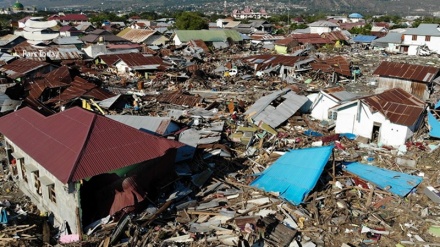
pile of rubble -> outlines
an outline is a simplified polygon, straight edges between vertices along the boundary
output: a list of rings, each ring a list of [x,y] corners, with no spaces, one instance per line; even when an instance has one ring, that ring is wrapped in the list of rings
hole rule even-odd
[[[241,143],[230,143],[231,150],[236,153],[236,158],[224,158],[217,156],[205,157],[203,152],[196,155],[192,161],[180,165],[177,170],[181,171],[178,180],[163,189],[163,194],[142,211],[123,214],[118,217],[107,217],[88,228],[85,245],[102,246],[367,246],[409,246],[414,245],[435,246],[439,244],[440,231],[438,219],[440,195],[428,190],[437,188],[440,180],[436,165],[440,151],[438,142],[425,140],[417,143],[410,143],[398,149],[372,144],[364,144],[365,140],[328,133],[319,136],[316,131],[308,132],[306,127],[294,127],[289,124],[277,130],[278,135],[263,135],[264,130],[256,128],[254,133],[264,137],[248,146]],[[321,145],[334,145],[332,158],[328,161],[315,187],[304,199],[303,203],[295,205],[283,199],[282,193],[268,192],[250,184],[291,148],[306,149]],[[346,163],[359,161],[397,173],[394,177],[409,175],[423,180],[420,185],[412,184],[407,192],[399,195],[393,190],[398,184],[383,188],[344,167]],[[229,124],[224,128],[233,130],[241,126]]]

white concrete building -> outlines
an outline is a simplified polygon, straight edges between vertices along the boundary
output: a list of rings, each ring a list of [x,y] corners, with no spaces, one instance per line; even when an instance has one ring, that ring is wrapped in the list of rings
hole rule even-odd
[[[409,55],[419,55],[420,47],[427,46],[429,50],[435,53],[440,54],[440,24],[421,24],[416,28],[410,28],[402,34],[403,40],[401,46],[401,52],[406,53]]]
[[[417,130],[422,122],[425,106],[423,101],[399,88],[394,88],[379,94],[354,100],[334,107],[330,109],[331,114],[336,124],[335,129],[335,133],[352,133],[365,138],[370,139],[377,138],[380,145],[398,146],[404,144]]]

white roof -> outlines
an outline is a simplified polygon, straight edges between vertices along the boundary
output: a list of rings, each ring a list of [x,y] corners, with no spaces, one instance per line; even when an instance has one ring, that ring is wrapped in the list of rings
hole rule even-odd
[[[41,29],[45,29],[53,27],[57,25],[57,21],[53,20],[49,21],[36,21],[32,19],[30,19],[25,22],[25,26],[27,27]]]

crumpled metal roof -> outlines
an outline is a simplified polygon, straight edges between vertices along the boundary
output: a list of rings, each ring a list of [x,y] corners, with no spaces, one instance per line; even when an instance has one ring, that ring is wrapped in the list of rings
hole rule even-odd
[[[393,88],[376,95],[370,96],[360,99],[371,108],[373,112],[377,111],[382,113],[389,121],[393,123],[398,124],[405,126],[412,126],[416,123],[420,116],[425,110],[425,103],[413,95],[400,88]]]
[[[0,67],[0,72],[2,72],[6,74],[9,78],[14,79],[21,77],[25,75],[30,72],[49,65],[48,63],[29,59],[18,59],[13,61],[9,64],[3,65],[5,66]]]
[[[351,76],[350,62],[345,58],[341,56],[336,56],[323,60],[316,60],[316,62],[311,64],[313,70],[320,70],[326,73],[330,73],[335,72],[342,75],[347,76]]]
[[[162,94],[156,96],[157,101],[162,103],[166,103],[184,106],[195,107],[198,103],[202,102],[203,98],[202,97],[198,95],[194,95],[187,93],[186,93],[179,91],[173,91],[175,92],[165,93],[160,93]]]
[[[38,46],[32,45],[27,42],[24,42],[12,48],[17,56],[34,60],[42,61],[46,61],[47,57],[51,60],[81,60],[83,57],[83,52],[77,49],[76,45],[64,45],[42,46]]]
[[[440,69],[437,67],[428,66],[411,64],[394,62],[383,61],[376,69],[372,74],[384,77],[389,77],[409,80],[413,81],[429,83],[433,81],[439,75]]]
[[[157,32],[153,30],[143,29],[138,29],[126,28],[116,35],[118,36],[135,43],[142,43],[146,41],[147,39],[156,33]]]
[[[247,115],[254,120],[255,123],[259,123],[261,121],[269,125],[274,128],[278,127],[282,123],[293,115],[308,101],[307,97],[302,95],[298,95],[290,89],[285,89],[283,90],[277,91],[270,94],[262,97],[255,102],[245,113]],[[271,104],[278,98],[282,98],[282,102],[276,106]]]

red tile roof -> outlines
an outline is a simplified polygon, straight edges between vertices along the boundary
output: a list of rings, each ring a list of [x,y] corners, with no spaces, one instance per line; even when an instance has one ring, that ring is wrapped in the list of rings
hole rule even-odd
[[[63,183],[76,181],[109,172],[163,156],[168,150],[180,147],[181,143],[152,135],[141,131],[100,115],[90,112],[78,107],[72,108],[48,117],[43,116],[30,108],[26,107],[0,118],[0,132]]]
[[[424,102],[419,99],[415,96],[411,94],[400,88],[393,88],[382,93],[375,95],[366,97],[361,100],[369,106],[375,112],[380,112],[388,119],[393,123],[402,125],[407,126],[413,126],[419,118],[424,111],[425,107]]]
[[[418,65],[403,63],[391,62],[383,61],[376,69],[373,73],[373,75],[377,75],[383,77],[387,77],[403,79],[420,82],[429,83],[438,76],[440,69],[436,67],[428,66]]]

